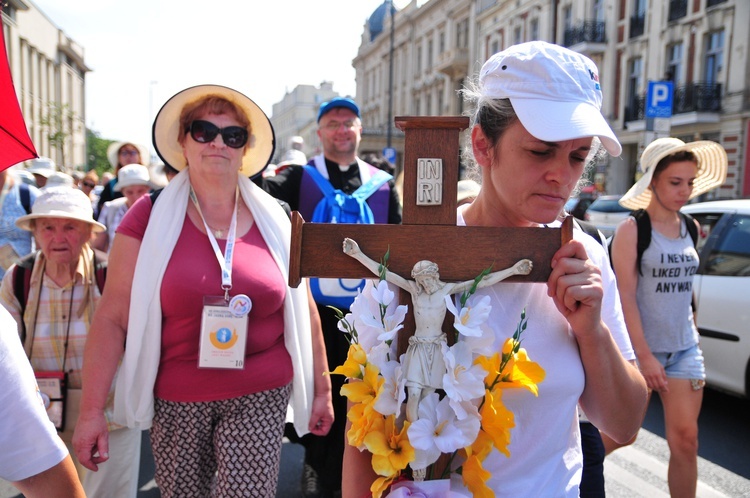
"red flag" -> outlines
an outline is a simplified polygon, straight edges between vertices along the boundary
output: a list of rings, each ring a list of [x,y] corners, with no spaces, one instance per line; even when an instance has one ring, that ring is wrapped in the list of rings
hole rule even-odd
[[[0,171],[25,160],[39,157],[29,135],[16,94],[10,71],[5,44],[3,29],[0,29],[0,78]]]

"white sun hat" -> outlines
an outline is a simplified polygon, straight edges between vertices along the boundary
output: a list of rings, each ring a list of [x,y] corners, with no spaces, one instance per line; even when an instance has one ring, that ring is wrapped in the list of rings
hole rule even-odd
[[[92,232],[102,232],[107,228],[93,219],[93,211],[91,201],[88,196],[80,190],[65,186],[56,186],[43,190],[33,203],[31,214],[20,217],[15,221],[16,226],[24,230],[32,231],[31,221],[40,218],[61,218],[82,221],[92,225]]]
[[[74,180],[72,176],[62,172],[55,172],[47,177],[47,181],[44,186],[41,190],[45,190],[50,188],[62,186],[72,188],[74,184]]]
[[[269,119],[259,106],[248,97],[237,91],[227,87],[216,85],[200,85],[185,89],[170,98],[162,107],[156,117],[153,126],[153,142],[157,153],[164,162],[180,172],[186,165],[183,149],[178,140],[181,112],[186,105],[210,96],[218,96],[231,102],[245,113],[250,122],[250,133],[242,160],[241,173],[246,176],[251,177],[261,172],[271,160],[275,147],[275,134]]]
[[[114,187],[114,191],[121,192],[124,188],[135,185],[143,185],[152,189],[156,187],[151,181],[149,171],[147,167],[141,164],[134,164],[136,163],[123,166],[118,172],[117,175],[118,180]]]
[[[679,139],[670,137],[655,140],[646,147],[641,156],[639,167],[643,174],[640,178],[619,201],[622,206],[631,209],[644,209],[649,205],[651,198],[650,186],[654,171],[659,162],[666,157],[682,151],[688,151],[693,153],[697,160],[698,172],[693,184],[693,189],[690,199],[698,196],[724,183],[727,174],[728,160],[726,152],[720,144],[712,141],[698,141],[686,143]]]
[[[597,67],[588,57],[560,46],[541,41],[534,41],[515,45],[492,56],[482,67],[479,78],[482,94],[490,98],[509,99],[521,123],[532,136],[544,141],[557,142],[589,137],[598,137],[607,151],[614,156],[619,156],[623,148],[601,112],[602,96]]]
[[[56,169],[56,164],[52,159],[44,157],[40,157],[30,161],[30,165],[27,169],[28,172],[32,174],[37,174],[46,178],[55,173]]]
[[[130,145],[134,147],[138,150],[140,157],[140,161],[147,164],[150,160],[150,153],[148,147],[128,141],[117,141],[119,142],[114,142],[107,147],[107,157],[113,169],[117,169],[119,162],[119,150],[126,145]]]

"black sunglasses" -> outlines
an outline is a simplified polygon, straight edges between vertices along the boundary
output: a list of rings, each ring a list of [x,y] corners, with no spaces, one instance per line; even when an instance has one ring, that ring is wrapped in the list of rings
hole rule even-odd
[[[239,126],[229,126],[224,128],[220,128],[210,122],[202,120],[195,120],[190,125],[188,130],[194,141],[201,143],[211,143],[220,133],[224,143],[231,148],[242,148],[247,143],[248,137],[248,133],[247,129]]]

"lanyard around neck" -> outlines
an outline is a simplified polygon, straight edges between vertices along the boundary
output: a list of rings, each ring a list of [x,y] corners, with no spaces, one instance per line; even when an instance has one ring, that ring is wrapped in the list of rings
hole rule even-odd
[[[223,255],[217,241],[206,221],[202,213],[199,202],[191,185],[190,187],[190,198],[203,222],[208,237],[220,266],[222,275],[222,288],[224,291],[225,300],[229,301],[229,291],[232,287],[232,266],[233,254],[236,236],[237,214],[238,209],[239,188],[237,187],[235,194],[235,205],[226,241],[226,247]]]

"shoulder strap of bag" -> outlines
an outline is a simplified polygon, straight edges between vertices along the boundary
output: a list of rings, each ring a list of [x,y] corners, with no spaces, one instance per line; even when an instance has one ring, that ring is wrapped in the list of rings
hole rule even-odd
[[[689,214],[680,212],[681,215],[685,222],[687,230],[692,240],[694,246],[697,246],[698,238],[698,229],[696,226],[695,219]]]
[[[20,306],[20,316],[21,340],[24,344],[26,337],[25,323],[23,319],[30,289],[31,278],[35,261],[36,253],[31,253],[20,260],[13,269],[13,292]]]
[[[323,177],[317,169],[313,166],[308,165],[304,165],[303,168],[309,175],[314,181],[325,197],[329,196],[335,192],[332,186],[328,180]]]
[[[650,218],[647,211],[644,209],[640,209],[633,212],[632,215],[636,221],[637,225],[637,257],[636,264],[640,275],[643,275],[641,267],[641,263],[643,254],[650,244],[651,240],[651,225]]]
[[[19,195],[21,204],[27,214],[31,214],[30,190],[27,184],[23,183],[24,182],[19,182]]]
[[[352,195],[355,198],[360,201],[364,201],[377,191],[382,186],[393,178],[390,174],[382,170],[378,170],[369,180],[369,181],[359,187]]]
[[[592,223],[577,219],[573,220],[579,227],[583,232],[587,234],[593,238],[602,245],[606,250],[607,246],[606,243],[602,236],[601,232]]]

